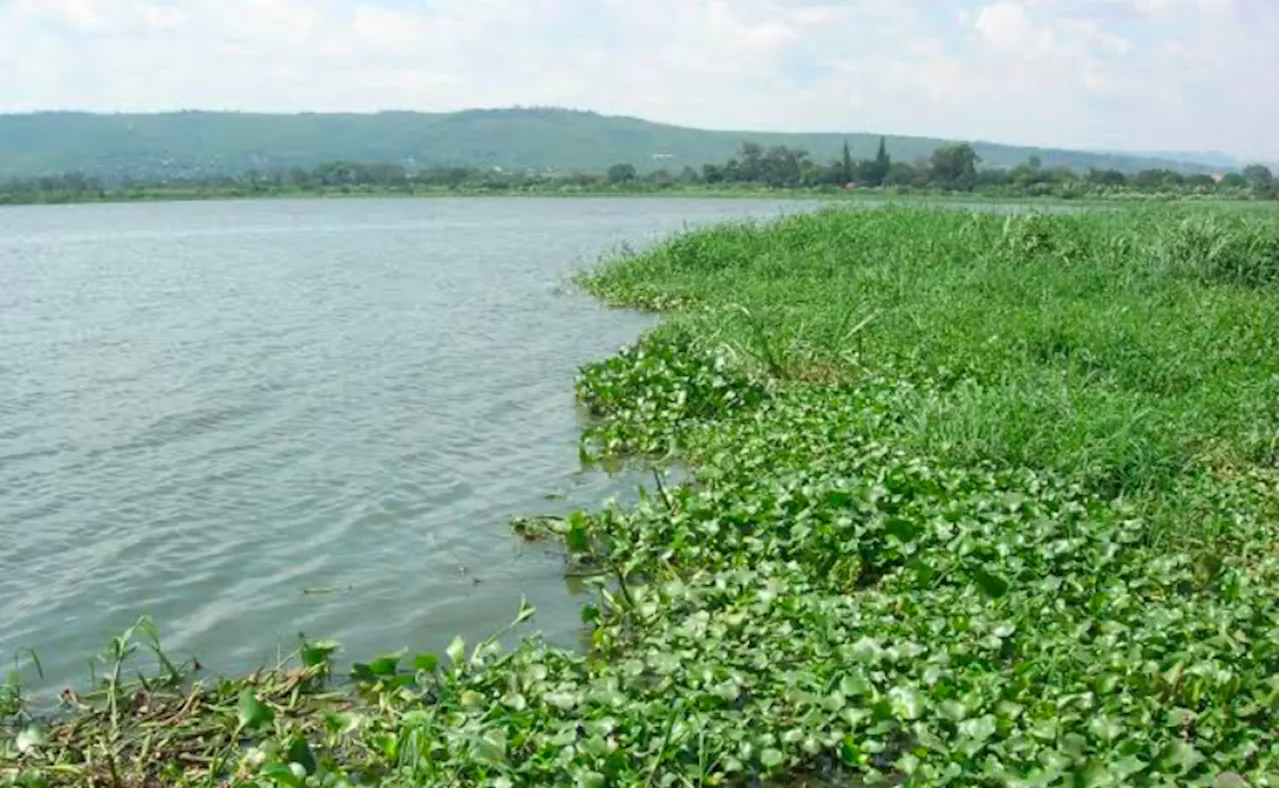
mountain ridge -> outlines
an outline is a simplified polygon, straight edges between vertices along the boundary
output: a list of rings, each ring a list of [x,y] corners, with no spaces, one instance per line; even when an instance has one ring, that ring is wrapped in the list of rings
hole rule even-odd
[[[676,170],[725,161],[745,141],[804,148],[816,162],[837,158],[846,141],[855,158],[872,157],[882,134],[865,132],[764,132],[699,129],[583,110],[515,107],[438,113],[392,110],[373,113],[265,113],[195,110],[153,113],[91,113],[72,110],[0,115],[0,180],[81,171],[107,180],[150,179],[309,167],[336,160],[395,163],[411,168],[435,165],[489,166],[506,169],[602,171],[614,163],[628,162],[645,172],[661,168]],[[1127,173],[1145,169],[1169,169],[1188,174],[1223,172],[1213,161],[1178,160],[1160,156],[970,141],[986,166],[1013,167],[1036,155],[1045,167],[1117,169]],[[887,150],[895,160],[916,160],[954,139],[884,134]]]

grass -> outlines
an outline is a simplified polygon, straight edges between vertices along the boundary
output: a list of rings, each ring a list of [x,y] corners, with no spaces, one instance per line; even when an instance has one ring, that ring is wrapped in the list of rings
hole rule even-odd
[[[584,274],[581,285],[613,305],[669,310],[667,322],[613,358],[583,368],[576,390],[594,419],[582,439],[585,459],[689,464],[690,482],[658,486],[636,506],[517,521],[522,538],[562,540],[569,573],[594,585],[598,599],[582,610],[590,647],[574,654],[525,638],[513,649],[455,641],[443,656],[396,654],[357,664],[347,685],[331,686],[327,674],[335,644],[302,644],[293,660],[241,680],[193,683],[190,671],[160,660],[144,685],[119,668],[61,722],[38,721],[16,703],[10,735],[0,734],[0,779],[27,785],[483,785],[678,786],[733,785],[1179,786],[1276,785],[1277,745],[1277,219],[1273,211],[1170,208],[1093,214],[1008,217],[923,209],[839,211],[694,231]],[[108,667],[163,653],[149,624],[112,645]],[[512,626],[533,615],[521,605]]]
[[[912,210],[890,210],[855,214],[801,215],[767,227],[745,224],[690,233],[652,253],[610,264],[587,280],[591,288],[613,302],[660,308],[697,302],[714,310],[693,320],[691,330],[722,338],[774,377],[802,377],[817,370],[837,370],[845,381],[889,376],[898,383],[901,416],[891,427],[895,444],[964,465],[988,461],[1073,474],[1107,497],[1169,491],[1188,473],[1224,466],[1273,467],[1276,455],[1276,220],[1270,214],[1172,211],[998,217]]]

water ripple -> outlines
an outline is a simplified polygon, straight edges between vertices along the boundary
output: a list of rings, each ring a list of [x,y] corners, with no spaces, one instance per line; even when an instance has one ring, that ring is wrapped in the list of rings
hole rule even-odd
[[[571,643],[578,616],[557,556],[525,548],[508,530],[509,516],[547,510],[544,493],[570,491],[558,510],[630,489],[635,479],[578,474],[572,380],[578,364],[610,354],[650,323],[648,318],[604,309],[557,286],[571,269],[626,240],[641,240],[693,223],[749,213],[774,214],[777,207],[736,201],[430,200],[171,204],[0,209],[0,585],[0,661],[25,646],[39,649],[51,687],[82,677],[84,660],[140,613],[154,614],[176,656],[194,653],[215,669],[236,672],[269,659],[299,631],[341,638],[355,657],[398,647],[439,648],[456,633],[481,635],[508,621],[521,594],[540,607],[538,627]]]

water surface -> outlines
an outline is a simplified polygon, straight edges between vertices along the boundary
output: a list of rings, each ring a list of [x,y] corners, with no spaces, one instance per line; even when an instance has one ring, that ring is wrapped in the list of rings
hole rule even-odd
[[[607,356],[652,323],[649,317],[605,309],[564,287],[566,274],[624,243],[638,246],[690,224],[805,209],[808,203],[682,199],[432,199],[173,203],[0,208],[0,661],[29,646],[40,652],[50,688],[85,677],[85,661],[142,612],[157,618],[167,649],[225,673],[249,669],[296,643],[297,632],[340,639],[349,658],[404,648],[439,648],[456,634],[484,635],[511,619],[522,594],[538,607],[537,627],[559,642],[573,642],[578,604],[564,585],[561,559],[510,535],[509,517],[590,505],[633,488],[636,480],[580,470],[576,446],[582,423],[573,402],[572,379],[581,362]]]

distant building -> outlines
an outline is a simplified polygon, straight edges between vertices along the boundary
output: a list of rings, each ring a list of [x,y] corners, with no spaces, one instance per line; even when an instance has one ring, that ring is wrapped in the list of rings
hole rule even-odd
[[[652,160],[667,160],[673,158],[673,154],[669,153],[652,153]]]

